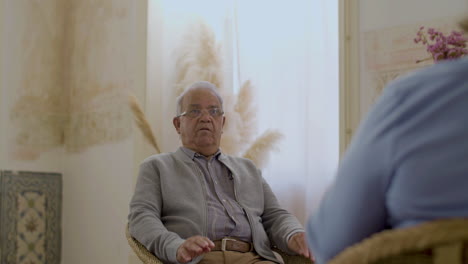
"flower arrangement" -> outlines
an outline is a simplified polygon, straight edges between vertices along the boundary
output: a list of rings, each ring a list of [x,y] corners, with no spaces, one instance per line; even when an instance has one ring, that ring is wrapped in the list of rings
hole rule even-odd
[[[462,57],[468,54],[467,43],[467,38],[465,38],[461,32],[456,31],[452,31],[450,35],[446,36],[442,32],[438,31],[433,28],[428,28],[426,33],[424,32],[424,28],[422,25],[417,33],[416,37],[414,40],[415,43],[420,43],[426,45],[426,49],[431,55],[431,57],[422,60],[418,60],[417,63],[431,59],[435,62],[454,59]]]

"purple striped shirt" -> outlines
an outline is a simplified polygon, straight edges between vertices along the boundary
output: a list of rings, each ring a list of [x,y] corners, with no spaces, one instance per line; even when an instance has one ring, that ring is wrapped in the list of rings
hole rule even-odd
[[[219,151],[213,155],[211,159],[206,159],[206,157],[187,148],[181,147],[184,153],[188,155],[198,166],[203,174],[206,190],[206,197],[208,212],[207,233],[207,237],[214,241],[226,237],[235,237],[241,240],[249,242],[252,241],[250,224],[243,209],[236,200],[234,189],[234,180],[231,173],[227,167],[222,163],[218,159],[221,152]]]

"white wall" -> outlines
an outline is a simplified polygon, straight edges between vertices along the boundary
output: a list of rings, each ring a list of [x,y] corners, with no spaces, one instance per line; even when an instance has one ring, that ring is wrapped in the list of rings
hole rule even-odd
[[[135,130],[128,135],[126,130],[134,125],[126,106],[126,96],[131,93],[141,97],[145,90],[146,82],[146,1],[134,1],[120,0],[82,1],[75,1],[73,9],[70,41],[69,45],[74,48],[70,51],[69,58],[71,68],[68,77],[70,94],[75,94],[71,106],[73,115],[88,111],[91,117],[96,118],[97,122],[109,125],[108,130],[90,130],[86,133],[109,134],[110,138],[103,137],[97,142],[89,146],[85,141],[87,147],[81,151],[67,154],[64,171],[63,226],[63,263],[71,264],[92,263],[128,263],[131,250],[125,238],[125,227],[127,222],[128,206],[133,191],[134,174],[140,160],[136,158],[139,131]],[[114,111],[119,111],[123,107],[127,110],[119,122],[113,114]],[[127,137],[114,139],[111,129],[121,131]],[[96,96],[87,98],[88,94]]]
[[[63,222],[62,263],[127,263],[130,250],[125,238],[124,228],[127,222],[128,204],[132,193],[133,179],[133,140],[130,138],[122,142],[97,146],[81,154],[68,154],[66,160],[64,174]]]
[[[360,20],[361,32],[365,32],[371,30],[391,27],[400,25],[413,24],[419,22],[424,22],[429,20],[454,16],[462,15],[467,12],[468,2],[467,0],[446,0],[442,1],[438,0],[395,0],[391,1],[383,0],[360,0]]]

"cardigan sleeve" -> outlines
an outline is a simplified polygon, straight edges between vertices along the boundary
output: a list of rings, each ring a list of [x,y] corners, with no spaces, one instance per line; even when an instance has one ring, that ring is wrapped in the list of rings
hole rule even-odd
[[[264,211],[262,217],[263,225],[272,243],[285,252],[294,255],[298,254],[288,249],[288,240],[293,233],[301,232],[305,232],[302,226],[294,215],[293,215],[286,210],[281,208],[276,197],[267,182],[262,178],[264,201]]]
[[[175,233],[167,230],[161,220],[161,210],[162,206],[161,189],[159,178],[159,170],[148,160],[141,164],[139,173],[133,197],[130,203],[129,224],[129,229],[132,236],[145,246],[148,250],[152,252],[159,258],[165,262],[177,263],[176,258],[177,249],[185,240]]]

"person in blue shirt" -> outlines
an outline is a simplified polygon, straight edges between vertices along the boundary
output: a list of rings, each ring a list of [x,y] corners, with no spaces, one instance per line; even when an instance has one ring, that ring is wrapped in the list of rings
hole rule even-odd
[[[406,227],[441,218],[468,217],[468,58],[441,62],[395,81],[388,86],[358,130],[341,163],[334,182],[325,195],[319,207],[308,220],[307,233],[309,245],[318,264],[324,264],[347,247],[359,242],[369,236],[385,229]]]

